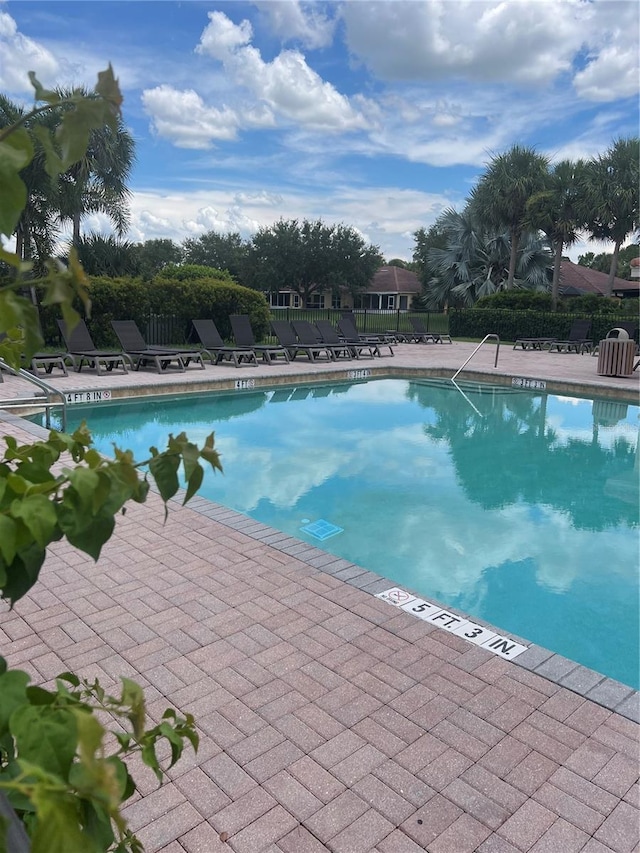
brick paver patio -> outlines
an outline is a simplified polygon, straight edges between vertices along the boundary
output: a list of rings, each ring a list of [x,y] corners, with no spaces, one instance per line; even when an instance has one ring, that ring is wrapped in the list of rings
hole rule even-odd
[[[543,656],[528,667],[501,659],[374,597],[376,578],[339,560],[318,560],[319,552],[198,498],[185,509],[174,503],[165,525],[160,499],[153,495],[145,506],[130,506],[97,564],[61,542],[52,547],[36,587],[10,611],[0,611],[0,649],[11,665],[24,667],[38,684],[69,668],[114,687],[120,674],[133,677],[145,686],[150,716],[157,721],[168,704],[195,715],[202,740],[199,753],[187,752],[161,788],[144,768],[135,773],[143,795],[126,807],[126,816],[150,853],[259,853],[418,853],[512,853],[519,851],[562,853],[629,853],[640,849],[637,694],[609,695],[601,683],[597,703],[576,692],[558,683],[567,674],[559,668],[553,680],[533,671],[549,661]],[[294,365],[207,369],[171,377],[147,373],[99,377],[85,372],[51,380],[65,390],[187,387],[251,377],[257,382],[334,374],[336,366]],[[638,377],[609,379],[595,376],[595,358],[501,351],[500,374],[593,385],[604,395],[614,387],[637,399]],[[458,368],[473,346],[400,345],[395,358],[355,364],[391,371]],[[33,429],[8,415],[2,431],[30,441]],[[31,392],[9,376],[0,386],[0,399]],[[477,370],[493,375],[493,350],[479,353]]]

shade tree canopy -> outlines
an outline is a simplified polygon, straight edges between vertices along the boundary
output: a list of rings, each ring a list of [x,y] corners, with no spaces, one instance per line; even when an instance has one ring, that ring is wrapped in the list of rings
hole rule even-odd
[[[378,247],[366,244],[363,238],[354,228],[343,225],[327,225],[321,220],[311,221],[285,220],[281,219],[272,226],[261,228],[253,237],[249,258],[246,284],[266,292],[285,290],[292,290],[300,296],[304,307],[308,304],[312,295],[342,288],[356,294],[366,287],[383,260]]]

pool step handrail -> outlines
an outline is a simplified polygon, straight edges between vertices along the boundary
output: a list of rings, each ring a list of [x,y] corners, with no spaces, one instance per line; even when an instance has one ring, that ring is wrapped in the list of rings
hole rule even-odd
[[[45,408],[45,419],[46,427],[50,429],[50,409],[57,406],[62,407],[62,431],[66,430],[67,416],[67,405],[64,393],[49,383],[23,368],[14,368],[0,358],[0,369],[19,377],[35,385],[42,391],[46,392],[46,396],[36,396],[32,398],[26,398],[10,400],[0,400],[0,408],[13,408],[33,405]],[[52,397],[60,397],[60,402],[53,402]]]
[[[494,365],[494,369],[497,367],[499,354],[500,342],[499,336],[494,333],[486,334],[483,339],[455,373],[451,378],[453,382],[459,374],[488,339],[495,339],[497,343],[496,353]]]

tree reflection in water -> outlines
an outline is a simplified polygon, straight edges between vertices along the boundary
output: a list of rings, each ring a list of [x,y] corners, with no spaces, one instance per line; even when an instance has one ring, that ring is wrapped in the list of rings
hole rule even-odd
[[[464,392],[480,414],[470,404],[461,416],[460,397],[449,389],[440,390],[434,386],[411,383],[407,397],[434,411],[436,423],[424,425],[425,435],[439,442],[446,442],[458,481],[468,498],[486,509],[498,509],[522,502],[548,506],[567,514],[576,529],[598,531],[622,525],[638,526],[637,445],[620,436],[609,447],[599,440],[599,429],[612,426],[626,415],[626,404],[595,401],[593,409],[595,419],[590,443],[571,436],[562,441],[548,423],[546,415],[548,395],[477,386]]]

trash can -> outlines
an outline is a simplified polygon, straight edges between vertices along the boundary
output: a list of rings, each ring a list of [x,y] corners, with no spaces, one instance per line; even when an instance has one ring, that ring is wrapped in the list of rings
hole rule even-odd
[[[607,376],[631,376],[633,372],[633,362],[636,350],[636,344],[634,340],[611,337],[599,341],[599,347],[597,369],[597,374]]]

